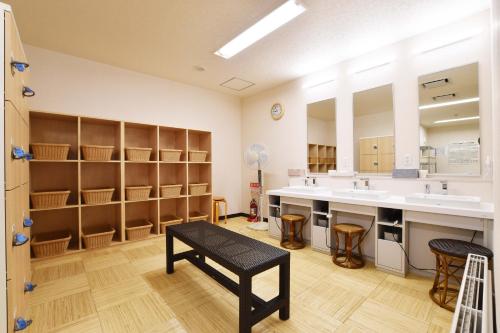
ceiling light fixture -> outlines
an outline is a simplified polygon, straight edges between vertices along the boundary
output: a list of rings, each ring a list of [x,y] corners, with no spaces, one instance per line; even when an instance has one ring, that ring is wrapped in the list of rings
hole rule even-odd
[[[436,108],[447,106],[457,105],[462,104],[477,102],[479,101],[479,97],[473,97],[475,98],[471,98],[454,101],[439,103],[430,104],[424,105],[419,106],[419,110],[423,110],[427,109]]]
[[[215,52],[215,54],[223,58],[228,59],[235,55],[264,37],[301,14],[307,9],[295,0],[289,0],[244,31]]]
[[[464,34],[466,35],[459,36],[454,39],[439,43],[439,42],[435,43],[435,44],[428,47],[419,51],[418,52],[418,53],[423,54],[427,53],[443,48],[463,42],[471,39],[480,34],[481,34],[483,29],[477,29]]]
[[[332,83],[336,81],[336,79],[334,78],[327,78],[329,79],[324,79],[320,81],[319,80],[306,83],[301,87],[305,89],[313,88],[330,83]]]
[[[480,118],[480,116],[473,116],[471,117],[455,118],[442,120],[436,121],[434,121],[434,124],[438,124],[445,123],[455,122],[471,120],[475,120]]]
[[[369,71],[386,66],[392,63],[393,61],[394,60],[390,60],[388,61],[384,61],[380,63],[376,64],[373,64],[363,68],[356,69],[353,73],[354,74],[360,74]]]

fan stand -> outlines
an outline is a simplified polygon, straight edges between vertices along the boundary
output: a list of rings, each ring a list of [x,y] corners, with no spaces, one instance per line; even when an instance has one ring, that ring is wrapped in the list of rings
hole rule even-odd
[[[270,228],[268,223],[263,221],[263,213],[262,215],[263,207],[263,181],[262,172],[260,168],[260,163],[258,163],[258,173],[259,191],[259,195],[258,212],[259,222],[252,222],[248,227],[249,229],[261,231],[266,231]]]

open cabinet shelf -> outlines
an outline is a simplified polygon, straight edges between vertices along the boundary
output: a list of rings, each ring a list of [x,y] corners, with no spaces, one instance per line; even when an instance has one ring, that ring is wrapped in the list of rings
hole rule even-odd
[[[67,160],[34,160],[30,162],[30,192],[58,190],[71,190],[66,206],[46,209],[29,209],[35,222],[32,230],[33,234],[65,230],[71,231],[72,238],[68,250],[65,254],[86,250],[82,238],[82,234],[86,228],[110,226],[116,230],[110,245],[127,243],[126,226],[136,220],[149,220],[153,225],[149,237],[159,237],[161,230],[161,222],[173,221],[172,216],[181,218],[183,223],[187,223],[195,212],[207,216],[207,221],[211,220],[212,185],[211,146],[211,132],[85,117],[71,116],[31,111],[30,143],[62,143],[71,145]],[[81,149],[82,145],[114,146],[111,161],[85,161]],[[111,201],[97,204],[87,204],[83,199],[82,190],[114,188]],[[144,200],[126,201],[126,187],[152,185],[150,196]],[[146,161],[127,161],[126,149],[131,147],[151,148],[150,160]],[[183,185],[179,196],[161,198],[161,185]],[[181,150],[180,159],[176,161],[161,161],[161,149]],[[192,197],[189,192],[189,184],[208,183],[207,193]],[[205,162],[189,162],[189,150],[208,152]]]

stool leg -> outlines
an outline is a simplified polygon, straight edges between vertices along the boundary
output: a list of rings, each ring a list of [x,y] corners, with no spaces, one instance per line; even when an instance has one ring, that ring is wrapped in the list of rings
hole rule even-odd
[[[345,239],[346,245],[345,243],[346,251],[346,262],[349,263],[353,260],[351,259],[352,255],[352,237],[350,234],[346,234]]]
[[[358,252],[360,259],[362,265],[364,265],[363,255],[362,254],[361,243],[362,239],[361,241],[362,234],[358,234],[358,241],[357,246]]]
[[[224,202],[225,210],[225,224],[227,224],[227,215],[228,207],[227,202],[226,200],[222,201]]]
[[[219,202],[216,202],[215,207],[215,222],[218,223],[219,221]]]
[[[334,230],[335,240],[335,246],[333,254],[333,260],[336,261],[337,257],[338,257],[340,244],[339,239],[338,233]]]
[[[295,224],[293,221],[291,224],[290,222],[289,237],[289,241],[293,244],[295,241]]]

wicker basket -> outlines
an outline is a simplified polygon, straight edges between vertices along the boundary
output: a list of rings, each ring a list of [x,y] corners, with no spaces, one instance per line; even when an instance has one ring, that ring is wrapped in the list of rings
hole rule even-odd
[[[40,258],[62,254],[66,251],[69,245],[70,241],[72,237],[70,231],[58,231],[60,232],[55,232],[39,234],[34,236],[31,241],[31,246],[34,254],[36,258]]]
[[[182,150],[172,149],[160,149],[160,160],[166,162],[179,162],[182,152]]]
[[[208,214],[203,214],[199,212],[191,212],[189,215],[189,222],[202,221],[207,221],[208,219]]]
[[[63,191],[38,192],[30,193],[30,196],[33,208],[36,209],[54,208],[61,207],[65,206],[69,196],[70,192],[68,189]]]
[[[94,227],[87,227],[82,230],[82,238],[86,249],[90,249],[106,247],[110,245],[113,237],[116,231],[113,227],[109,226],[98,226]]]
[[[203,195],[207,193],[208,183],[201,183],[197,184],[189,184],[190,195]]]
[[[189,161],[194,162],[205,162],[208,152],[206,151],[202,151],[190,150],[189,153]]]
[[[151,190],[152,190],[152,186],[134,186],[132,187],[127,187],[125,188],[126,196],[126,200],[131,201],[147,200],[149,198]]]
[[[126,230],[127,240],[137,240],[147,238],[151,231],[151,229],[153,225],[150,221],[146,220],[137,220],[133,221],[130,221],[126,223]]]
[[[93,161],[107,161],[111,160],[112,154],[115,147],[113,146],[86,145],[81,145],[82,154],[84,160]]]
[[[129,147],[125,149],[126,151],[126,156],[128,161],[149,161],[152,149],[153,148],[145,148]]]
[[[106,188],[104,189],[95,189],[81,190],[82,194],[83,200],[86,204],[103,204],[111,202],[113,194],[115,190],[114,188]]]
[[[61,144],[39,143],[31,143],[31,147],[33,154],[33,158],[39,160],[67,160],[68,156],[69,150],[71,146],[70,144]]]
[[[172,225],[179,224],[183,222],[183,219],[177,216],[171,215],[166,215],[161,218],[160,227],[161,233],[164,234],[166,230],[167,227]]]
[[[161,197],[164,198],[171,198],[178,197],[181,195],[181,191],[183,186],[182,184],[174,185],[161,185],[160,187]]]

